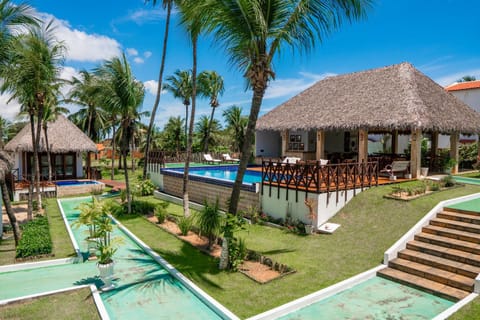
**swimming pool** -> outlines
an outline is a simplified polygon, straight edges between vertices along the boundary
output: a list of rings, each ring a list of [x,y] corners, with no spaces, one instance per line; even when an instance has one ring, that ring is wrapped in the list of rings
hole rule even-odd
[[[189,176],[194,177],[205,178],[210,179],[221,180],[230,182],[234,182],[237,176],[238,166],[214,166],[210,167],[193,167],[189,169]],[[261,176],[261,172],[250,170],[247,169],[244,176],[243,180],[243,184],[252,184],[261,182],[262,178]],[[162,173],[169,172],[175,172],[183,174],[185,168],[172,168],[170,169],[162,169]]]
[[[97,181],[91,180],[63,180],[61,181],[57,181],[54,183],[58,186],[79,186],[97,184],[101,184]]]

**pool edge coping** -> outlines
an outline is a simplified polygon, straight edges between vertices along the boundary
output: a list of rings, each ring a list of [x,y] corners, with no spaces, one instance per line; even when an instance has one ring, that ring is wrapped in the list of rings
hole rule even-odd
[[[459,301],[433,318],[431,319],[434,320],[442,320],[446,319],[458,311],[473,300],[478,296],[478,293],[471,293],[465,298]]]

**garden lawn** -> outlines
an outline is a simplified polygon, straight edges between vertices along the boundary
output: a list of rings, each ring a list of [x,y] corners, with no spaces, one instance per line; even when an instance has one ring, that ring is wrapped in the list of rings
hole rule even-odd
[[[17,319],[30,320],[60,318],[65,320],[69,319],[74,320],[83,319],[90,320],[101,319],[98,313],[89,288],[82,288],[82,289],[70,291],[53,295],[46,296],[5,305],[0,307],[1,320]]]
[[[480,298],[478,297],[472,301],[468,304],[463,307],[453,315],[447,319],[451,320],[476,320],[480,318]]]
[[[52,252],[55,258],[63,258],[72,257],[76,256],[75,252],[66,228],[59,208],[56,199],[52,198],[47,199],[42,199],[45,204],[45,213],[48,219],[53,248]]]
[[[480,192],[480,187],[468,185],[463,187],[435,193],[407,202],[382,197],[393,190],[391,186],[383,186],[370,189],[359,194],[353,199],[330,221],[342,225],[333,235],[299,236],[279,229],[256,225],[247,226],[239,235],[245,239],[248,248],[258,251],[274,260],[285,264],[295,269],[295,273],[262,285],[256,283],[242,274],[219,271],[217,267],[218,261],[206,255],[200,253],[190,245],[172,236],[141,217],[125,217],[121,220],[127,227],[190,279],[241,318],[247,318],[326,287],[381,264],[384,252],[432,208],[440,201],[465,195]]]

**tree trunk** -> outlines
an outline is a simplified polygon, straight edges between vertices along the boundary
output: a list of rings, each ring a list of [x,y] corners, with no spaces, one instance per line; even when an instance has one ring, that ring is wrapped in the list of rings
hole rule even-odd
[[[212,110],[207,130],[206,138],[204,144],[204,153],[206,153],[208,152],[209,142],[209,138],[212,124],[214,116],[215,109],[216,108],[212,106]]]
[[[38,212],[42,212],[43,205],[42,207],[42,201],[40,185],[40,173],[39,156],[39,152],[38,147],[40,144],[41,133],[43,116],[43,105],[40,104],[37,117],[37,121],[36,138],[35,136],[36,141],[36,145],[34,149],[34,160],[36,156],[36,197]]]
[[[46,144],[47,157],[48,165],[48,181],[52,181],[52,171],[51,158],[50,149],[47,131],[48,131],[48,126],[46,121],[43,126]]]
[[[131,149],[131,153],[130,151],[131,156],[131,160],[132,166],[131,171],[132,169],[132,175],[135,171],[135,162],[134,153],[135,147],[133,139],[132,138]]]
[[[229,213],[235,214],[237,213],[239,198],[240,200],[240,192],[242,184],[243,179],[250,156],[254,139],[255,129],[258,116],[262,102],[266,87],[262,88],[254,89],[252,100],[252,104],[249,117],[247,128],[244,139],[241,156],[236,179],[233,187],[230,199],[229,208]]]
[[[228,246],[229,238],[225,237],[224,236],[222,243],[222,248],[220,256],[219,267],[220,270],[224,270],[228,268],[229,260],[229,255],[228,250],[229,250]]]
[[[184,171],[183,180],[183,201],[184,217],[190,217],[189,204],[188,184],[189,182],[189,167],[192,153],[193,133],[195,115],[196,99],[196,84],[197,62],[197,37],[192,35],[193,68],[192,66],[192,95],[191,114],[189,127],[188,134],[186,156]]]
[[[33,163],[31,164],[31,168],[29,190],[29,201],[28,205],[29,205],[27,216],[28,221],[33,219],[33,203],[35,180],[37,164],[38,158],[34,155],[39,155],[35,152],[37,149],[35,134],[34,115],[32,111],[30,114],[30,127],[32,135],[33,158]]]
[[[116,134],[115,126],[113,126],[112,129],[113,129],[112,144],[112,151],[111,155],[112,159],[111,170],[111,180],[114,180],[114,171],[115,153],[115,132]]]
[[[126,169],[127,163],[127,154],[126,150],[122,152],[123,154],[123,161],[125,169],[125,182],[126,186],[127,204],[127,210],[128,214],[131,214],[132,213],[131,204],[132,201],[131,196],[129,183],[128,170]]]
[[[165,25],[165,29],[163,45],[161,62],[158,80],[158,85],[156,94],[156,98],[153,106],[148,129],[147,134],[145,152],[144,158],[143,179],[146,179],[147,175],[147,165],[149,161],[149,153],[150,149],[151,137],[153,129],[154,122],[156,114],[160,100],[162,87],[163,76],[165,64],[166,57],[169,28],[171,13],[172,5],[172,1],[167,1],[167,15]]]
[[[20,229],[14,213],[11,204],[9,196],[9,192],[5,179],[1,179],[3,180],[0,180],[0,185],[2,196],[3,201],[7,215],[13,230],[15,243],[15,247],[17,247],[20,239]]]

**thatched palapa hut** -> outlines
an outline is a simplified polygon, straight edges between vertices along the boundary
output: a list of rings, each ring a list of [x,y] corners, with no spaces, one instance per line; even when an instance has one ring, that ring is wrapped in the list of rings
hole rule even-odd
[[[86,152],[88,153],[97,151],[95,143],[75,125],[65,117],[61,115],[53,122],[49,122],[47,129],[48,141],[50,148],[53,176],[54,180],[72,179],[84,177],[82,158],[82,153]],[[25,178],[32,173],[33,155],[33,151],[30,124],[27,124],[12,140],[7,143],[5,150],[15,152],[15,168],[18,168],[18,176],[20,179]],[[40,171],[43,179],[48,178],[48,166],[46,142],[45,136],[42,129],[39,148]],[[91,158],[87,155],[87,168],[89,165],[88,160]]]
[[[407,145],[410,144],[410,168],[414,177],[418,176],[420,171],[420,147],[423,134],[430,137],[432,151],[437,149],[439,134],[450,134],[451,157],[458,160],[458,133],[476,133],[480,131],[480,114],[448,92],[438,84],[408,63],[402,63],[396,65],[327,78],[318,82],[309,88],[280,105],[260,118],[257,123],[256,155],[270,157],[281,156],[295,156],[308,160],[329,158],[333,154],[346,154],[361,162],[368,159],[369,138],[374,134],[389,134],[391,141],[391,153],[401,153],[398,136],[402,134],[408,134]]]

